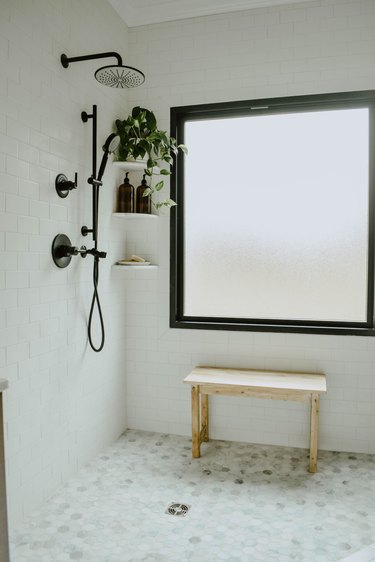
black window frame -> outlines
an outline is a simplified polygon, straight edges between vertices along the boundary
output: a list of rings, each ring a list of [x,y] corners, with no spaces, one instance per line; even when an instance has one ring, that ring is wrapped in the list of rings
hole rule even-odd
[[[312,110],[333,109],[369,108],[369,209],[368,256],[367,322],[300,321],[249,318],[249,319],[185,316],[183,311],[184,281],[184,168],[185,156],[181,153],[175,158],[171,178],[171,197],[178,205],[171,209],[170,234],[170,328],[214,330],[307,333],[370,336],[375,336],[374,289],[374,223],[375,213],[374,209],[375,197],[375,90],[348,92],[236,101],[208,104],[172,107],[170,112],[171,124],[171,136],[176,138],[178,143],[184,143],[184,126],[186,121],[213,118],[232,117]]]

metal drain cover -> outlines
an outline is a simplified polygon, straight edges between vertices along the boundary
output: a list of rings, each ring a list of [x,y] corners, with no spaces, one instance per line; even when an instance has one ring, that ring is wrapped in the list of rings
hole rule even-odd
[[[167,508],[165,512],[167,514],[179,517],[185,517],[187,514],[191,506],[186,504],[180,503],[171,503]]]

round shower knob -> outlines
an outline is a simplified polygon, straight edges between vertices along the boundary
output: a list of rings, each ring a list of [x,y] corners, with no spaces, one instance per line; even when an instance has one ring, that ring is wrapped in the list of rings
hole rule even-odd
[[[52,257],[54,262],[56,266],[60,268],[64,268],[69,265],[73,255],[77,255],[79,252],[78,248],[72,246],[70,239],[64,234],[58,234],[54,239],[52,245]]]
[[[67,197],[67,196],[71,190],[77,188],[77,180],[78,176],[76,171],[74,181],[69,181],[66,175],[61,173],[62,174],[58,174],[55,180],[55,187],[57,194],[58,192],[59,197],[63,198]]]

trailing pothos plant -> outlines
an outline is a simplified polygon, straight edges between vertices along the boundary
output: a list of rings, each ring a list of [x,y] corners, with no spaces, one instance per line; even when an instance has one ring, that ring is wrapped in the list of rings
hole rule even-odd
[[[165,168],[165,164],[170,165],[174,164],[172,155],[177,155],[179,150],[187,154],[187,147],[183,144],[177,145],[176,139],[170,136],[164,131],[158,129],[156,117],[151,110],[137,106],[133,108],[131,114],[124,120],[116,119],[115,124],[117,133],[120,137],[120,143],[117,152],[117,157],[119,161],[125,161],[130,158],[135,160],[140,159],[147,159],[146,166],[143,171],[149,179],[149,186],[144,193],[144,197],[150,196],[152,202],[158,210],[161,206],[171,207],[177,204],[169,198],[155,203],[152,196],[163,189],[164,185],[164,180],[158,181],[154,186],[152,183],[154,172],[154,167],[160,168],[159,174],[166,176],[171,174],[170,170]]]

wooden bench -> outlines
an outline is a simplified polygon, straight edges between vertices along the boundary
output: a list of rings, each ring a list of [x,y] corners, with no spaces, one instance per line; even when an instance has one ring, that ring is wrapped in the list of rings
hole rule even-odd
[[[285,372],[273,371],[262,371],[242,369],[212,368],[206,367],[196,367],[183,381],[191,385],[192,409],[192,458],[200,458],[200,443],[209,441],[208,406],[208,395],[251,396],[249,397],[307,402],[311,403],[310,424],[310,450],[309,471],[313,473],[317,471],[318,431],[319,398],[321,394],[326,392],[326,377],[322,374]]]

